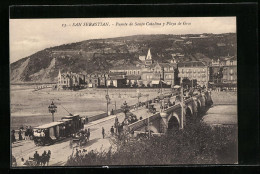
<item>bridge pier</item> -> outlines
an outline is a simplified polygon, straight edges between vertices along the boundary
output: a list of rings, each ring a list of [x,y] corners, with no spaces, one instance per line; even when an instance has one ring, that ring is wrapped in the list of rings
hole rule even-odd
[[[169,115],[165,112],[161,112],[160,115],[162,119],[163,124],[160,125],[162,125],[161,130],[164,134],[167,130],[168,128],[168,117]]]

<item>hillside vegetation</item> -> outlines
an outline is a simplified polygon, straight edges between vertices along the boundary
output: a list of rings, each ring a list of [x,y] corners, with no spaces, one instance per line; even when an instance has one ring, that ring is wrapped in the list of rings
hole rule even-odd
[[[89,40],[47,48],[32,55],[19,60],[11,64],[10,69],[11,70],[10,79],[11,83],[30,82],[43,82],[43,83],[56,81],[59,69],[63,72],[71,71],[76,73],[83,72],[90,73],[95,71],[106,72],[112,67],[125,64],[134,65],[139,61],[139,55],[146,55],[149,48],[150,48],[154,61],[167,62],[172,58],[172,54],[177,53],[186,55],[178,61],[202,60],[209,61],[212,59],[216,59],[222,56],[232,55],[236,55],[236,34],[233,33],[215,35],[213,34],[206,34],[204,38],[197,35],[140,35],[114,38],[104,39]]]

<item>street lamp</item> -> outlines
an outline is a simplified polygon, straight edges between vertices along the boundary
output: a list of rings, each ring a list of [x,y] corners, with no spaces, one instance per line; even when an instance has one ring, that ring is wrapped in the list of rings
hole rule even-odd
[[[57,112],[57,107],[53,102],[52,100],[52,103],[48,106],[49,112],[50,113],[52,113],[52,120],[54,123],[54,113]]]
[[[141,92],[140,94],[139,89],[137,89],[137,93],[138,103],[137,107],[139,107],[139,100],[141,96]]]
[[[107,117],[108,115],[108,104],[110,103],[110,99],[108,93],[108,87],[107,89],[107,93],[105,97],[107,101]]]

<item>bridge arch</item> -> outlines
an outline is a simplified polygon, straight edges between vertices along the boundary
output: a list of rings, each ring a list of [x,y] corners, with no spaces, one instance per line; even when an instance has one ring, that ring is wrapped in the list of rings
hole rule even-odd
[[[152,133],[159,133],[158,129],[154,126],[152,125],[150,125],[149,128]]]
[[[191,106],[188,106],[186,109],[185,115],[186,119],[186,122],[190,122],[192,119],[192,117],[193,115]]]
[[[180,121],[178,115],[175,113],[174,113],[169,117],[168,122],[168,129],[171,129],[169,130],[174,129],[179,129],[180,127]]]

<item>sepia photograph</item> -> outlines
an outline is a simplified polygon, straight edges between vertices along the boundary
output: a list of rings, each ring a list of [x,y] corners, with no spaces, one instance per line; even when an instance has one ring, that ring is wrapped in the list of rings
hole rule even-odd
[[[135,165],[139,166],[154,165],[233,164],[238,164],[238,155],[237,90],[237,34],[236,17],[140,17],[132,18],[128,17],[120,18],[61,18],[9,19],[10,63],[10,157],[12,168],[29,168],[67,166],[118,166]]]

